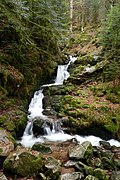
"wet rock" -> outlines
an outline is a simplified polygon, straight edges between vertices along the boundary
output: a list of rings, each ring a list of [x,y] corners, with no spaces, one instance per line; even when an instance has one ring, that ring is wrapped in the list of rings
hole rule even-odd
[[[94,170],[94,176],[98,178],[100,180],[108,180],[109,178],[108,171],[98,168]]]
[[[53,114],[50,114],[56,116],[57,113],[55,112],[58,112],[61,106],[61,99],[64,97],[61,95],[56,95],[52,96],[53,95],[49,96],[45,96],[43,100],[43,106],[44,110],[48,109],[48,107]]]
[[[66,93],[64,86],[64,85],[55,86],[57,85],[53,86],[55,85],[51,86],[48,86],[44,87],[44,95],[47,96],[60,95],[65,95]]]
[[[79,180],[84,178],[84,177],[83,173],[79,172],[74,172],[72,173],[68,173],[61,175],[61,180],[78,180],[79,178]]]
[[[42,153],[43,154],[47,154],[52,152],[51,148],[47,146],[43,145],[40,143],[36,143],[32,146],[32,150],[38,151]]]
[[[33,121],[33,134],[38,135],[43,135],[44,134],[44,130],[43,126],[44,124],[44,120],[42,119],[37,119]]]
[[[81,144],[74,147],[74,149],[71,149],[70,147],[69,152],[69,157],[73,159],[86,159],[91,158],[91,157],[93,153],[93,149],[91,143],[88,141],[86,141]]]
[[[0,171],[0,180],[7,180],[7,178],[2,171],[1,173]]]
[[[87,180],[99,180],[99,179],[91,175],[89,175],[84,179]]]
[[[120,171],[114,171],[111,176],[111,180],[120,180]]]
[[[99,141],[100,145],[104,148],[108,150],[111,150],[111,146],[109,142],[105,141]]]
[[[5,130],[0,130],[0,166],[1,168],[5,159],[10,153],[11,152],[14,150],[14,145],[13,140],[14,140],[10,134]]]
[[[45,162],[45,166],[46,172],[44,174],[45,176],[50,178],[51,179],[55,180],[60,178],[61,165],[60,161],[56,159],[53,157],[48,157]]]
[[[43,164],[42,159],[40,155],[38,156],[37,157],[29,152],[25,151],[27,152],[21,151],[17,151],[13,153],[8,156],[5,160],[3,164],[4,171],[9,173],[9,172],[16,175],[24,177],[26,176],[28,177],[34,174],[34,175],[39,173],[40,171],[41,173],[42,166]]]

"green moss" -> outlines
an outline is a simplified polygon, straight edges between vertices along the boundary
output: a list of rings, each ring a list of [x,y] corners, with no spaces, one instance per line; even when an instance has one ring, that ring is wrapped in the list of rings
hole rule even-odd
[[[3,152],[3,149],[0,148],[0,153]]]
[[[0,123],[1,125],[5,123],[7,119],[6,120],[6,116],[1,116],[0,114]]]
[[[41,156],[37,157],[34,156],[26,152],[24,152],[19,155],[18,159],[14,159],[14,157],[10,156],[4,161],[3,166],[5,170],[5,171],[9,172],[9,171],[13,173],[14,174],[19,175],[25,177],[25,176],[29,177],[30,175],[37,174],[40,172],[43,164],[42,165],[42,160]]]

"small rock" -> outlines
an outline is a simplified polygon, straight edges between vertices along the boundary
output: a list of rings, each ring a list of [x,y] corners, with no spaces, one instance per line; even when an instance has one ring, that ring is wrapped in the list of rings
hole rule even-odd
[[[98,168],[94,170],[94,176],[98,178],[100,180],[108,180],[109,178],[108,171]]]
[[[111,150],[111,146],[109,142],[105,141],[99,141],[100,145],[104,148],[108,150]]]
[[[117,171],[113,172],[111,176],[111,180],[120,180],[120,171]]]
[[[76,165],[77,163],[77,161],[74,161],[70,160],[66,162],[64,166],[67,167],[71,167]]]
[[[55,172],[60,171],[61,167],[61,165],[60,161],[56,159],[53,157],[48,157],[45,163],[45,167],[49,170],[49,169],[52,170],[53,173],[57,173]]]
[[[87,175],[93,175],[94,171],[93,167],[85,165],[84,163],[80,162],[78,162],[75,166],[79,171],[83,172]]]
[[[89,175],[84,179],[87,180],[99,180],[99,179],[91,175]]]
[[[6,176],[2,173],[4,172],[0,172],[0,180],[7,180]]]
[[[68,173],[61,175],[61,180],[78,180],[79,178],[79,180],[84,178],[84,177],[83,173],[79,172],[74,172],[72,173]]]

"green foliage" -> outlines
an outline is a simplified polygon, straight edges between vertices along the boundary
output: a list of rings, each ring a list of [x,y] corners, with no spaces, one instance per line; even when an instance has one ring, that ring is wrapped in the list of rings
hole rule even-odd
[[[7,88],[11,85],[7,92],[12,96],[12,91],[16,91],[16,87],[18,83],[17,80],[20,74],[20,72],[24,79],[20,85],[19,92],[16,93],[22,94],[24,92],[25,95],[25,86],[29,85],[29,89],[30,88],[39,84],[40,78],[44,80],[51,75],[59,60],[60,56],[60,51],[58,42],[60,38],[60,33],[63,32],[65,20],[64,15],[64,1],[59,1],[51,0],[47,2],[46,0],[37,0],[39,1],[33,0],[28,1],[20,0],[2,0],[0,4],[0,43],[1,41],[0,48],[0,63],[5,66],[5,68],[9,65],[14,68],[12,73],[17,75],[12,79],[13,83],[9,82],[9,71],[6,77],[4,72],[1,77],[4,77],[0,79],[3,83],[5,76],[7,80],[2,84]]]
[[[105,52],[105,58],[109,60],[109,65],[105,67],[104,76],[105,80],[114,80],[115,84],[119,84],[120,74],[120,49],[119,51],[120,43],[120,5],[117,5],[111,9],[110,14],[109,14],[104,26],[102,34],[102,42]]]

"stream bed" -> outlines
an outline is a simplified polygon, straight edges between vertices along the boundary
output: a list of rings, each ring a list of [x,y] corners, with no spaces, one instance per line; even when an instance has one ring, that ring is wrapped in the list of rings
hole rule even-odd
[[[43,91],[44,87],[53,86],[58,86],[63,84],[64,80],[66,80],[70,75],[68,71],[68,68],[70,64],[75,62],[77,58],[75,57],[70,56],[70,60],[69,60],[68,64],[64,65],[59,65],[58,68],[56,77],[53,84],[46,84],[41,86],[39,90],[35,92],[33,97],[30,103],[28,111],[28,121],[23,135],[20,142],[23,146],[27,147],[31,147],[36,143],[44,143],[48,141],[55,142],[63,142],[72,139],[77,139],[75,140],[79,143],[83,143],[85,141],[90,141],[93,146],[99,146],[99,141],[101,141],[103,140],[99,137],[94,136],[92,135],[86,136],[82,136],[75,134],[76,135],[72,135],[65,133],[62,129],[61,124],[53,119],[49,119],[49,117],[43,114],[44,109],[43,108],[43,102],[44,96]],[[42,119],[44,123],[43,122],[44,135],[42,135],[35,137],[33,133],[33,122],[37,119]],[[114,139],[107,140],[111,145],[120,146],[120,142]],[[52,127],[46,122],[49,122],[49,120],[52,125]]]

